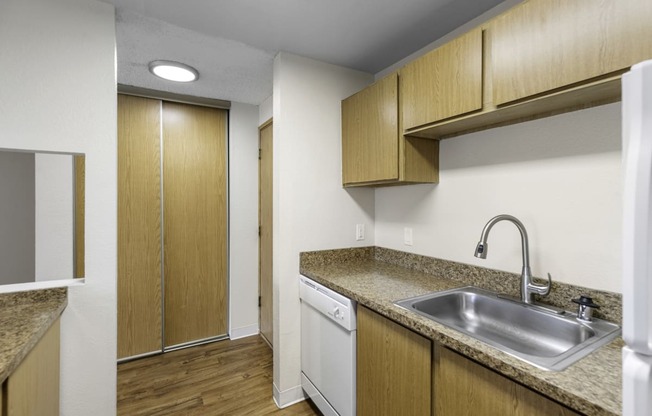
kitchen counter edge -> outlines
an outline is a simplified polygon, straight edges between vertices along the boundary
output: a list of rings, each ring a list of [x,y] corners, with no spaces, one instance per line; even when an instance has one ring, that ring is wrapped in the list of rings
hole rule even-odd
[[[16,369],[29,353],[38,343],[55,321],[59,319],[67,304],[67,287],[0,294],[0,385],[4,382]]]

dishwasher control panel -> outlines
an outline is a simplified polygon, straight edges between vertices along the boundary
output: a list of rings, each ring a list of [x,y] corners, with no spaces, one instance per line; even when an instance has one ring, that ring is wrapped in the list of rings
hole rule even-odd
[[[356,330],[356,303],[342,295],[318,283],[303,276],[300,276],[300,299],[318,311],[327,316],[347,330]]]

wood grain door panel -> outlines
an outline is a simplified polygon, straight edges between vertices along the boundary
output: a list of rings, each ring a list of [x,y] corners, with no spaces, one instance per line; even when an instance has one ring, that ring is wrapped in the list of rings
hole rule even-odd
[[[431,409],[431,341],[358,304],[357,315],[357,414],[361,416],[387,416],[400,415],[429,416]]]
[[[161,226],[160,123],[161,101],[132,96],[118,95],[118,102],[118,359],[162,350],[161,272]]]
[[[260,332],[273,348],[274,343],[273,336],[273,278],[272,273],[273,255],[273,219],[272,215],[273,209],[273,124],[269,123],[260,128],[260,152],[259,175],[259,224],[260,228],[259,247],[259,268],[260,322]]]
[[[652,2],[647,0],[530,0],[510,10],[490,25],[494,101],[497,106],[625,69],[638,62],[652,58]]]
[[[9,377],[5,382],[5,397],[0,393],[1,404],[6,410],[6,416],[59,416],[60,388],[60,319],[57,319]]]
[[[435,349],[434,380],[435,414],[440,415],[475,416],[480,411],[485,416],[545,416],[549,415],[570,416],[579,416],[577,413],[509,379],[488,369],[461,355],[446,348],[437,345]]]
[[[344,185],[365,182],[399,180],[398,109],[398,81],[397,74],[392,74],[369,87],[342,101],[342,172]]]
[[[218,109],[163,102],[163,159],[165,322],[165,347],[227,334],[227,216],[226,151],[227,111]]]
[[[482,65],[483,49],[482,30],[477,28],[451,41],[408,64],[400,70],[400,78],[401,110],[404,130],[482,109],[483,87],[482,81],[483,71]]]

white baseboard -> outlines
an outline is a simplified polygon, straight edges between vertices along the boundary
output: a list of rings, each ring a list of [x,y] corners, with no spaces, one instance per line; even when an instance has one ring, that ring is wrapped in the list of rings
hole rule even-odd
[[[246,337],[255,335],[259,333],[259,326],[256,324],[251,325],[239,328],[231,329],[229,336],[230,339],[233,340]]]
[[[274,382],[273,387],[273,398],[278,408],[284,408],[290,406],[306,399],[306,397],[301,386],[296,386],[281,392],[278,388]]]

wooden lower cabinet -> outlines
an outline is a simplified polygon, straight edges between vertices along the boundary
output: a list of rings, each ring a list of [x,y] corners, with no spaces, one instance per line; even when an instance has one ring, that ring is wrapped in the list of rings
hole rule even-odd
[[[436,345],[434,350],[433,377],[433,414],[438,415],[474,416],[480,414],[487,416],[540,416],[559,415],[570,416],[579,414],[461,355],[446,348]]]
[[[431,341],[360,305],[357,311],[357,416],[371,415],[375,416],[388,415],[430,415],[431,407],[431,357],[432,345]]]
[[[402,415],[475,416],[579,416],[580,414],[534,391],[420,335],[359,304],[357,314],[357,415],[362,416]]]
[[[60,340],[60,324],[58,319],[48,330],[41,340],[28,354],[18,367],[6,380],[0,394],[0,416],[59,416]]]

